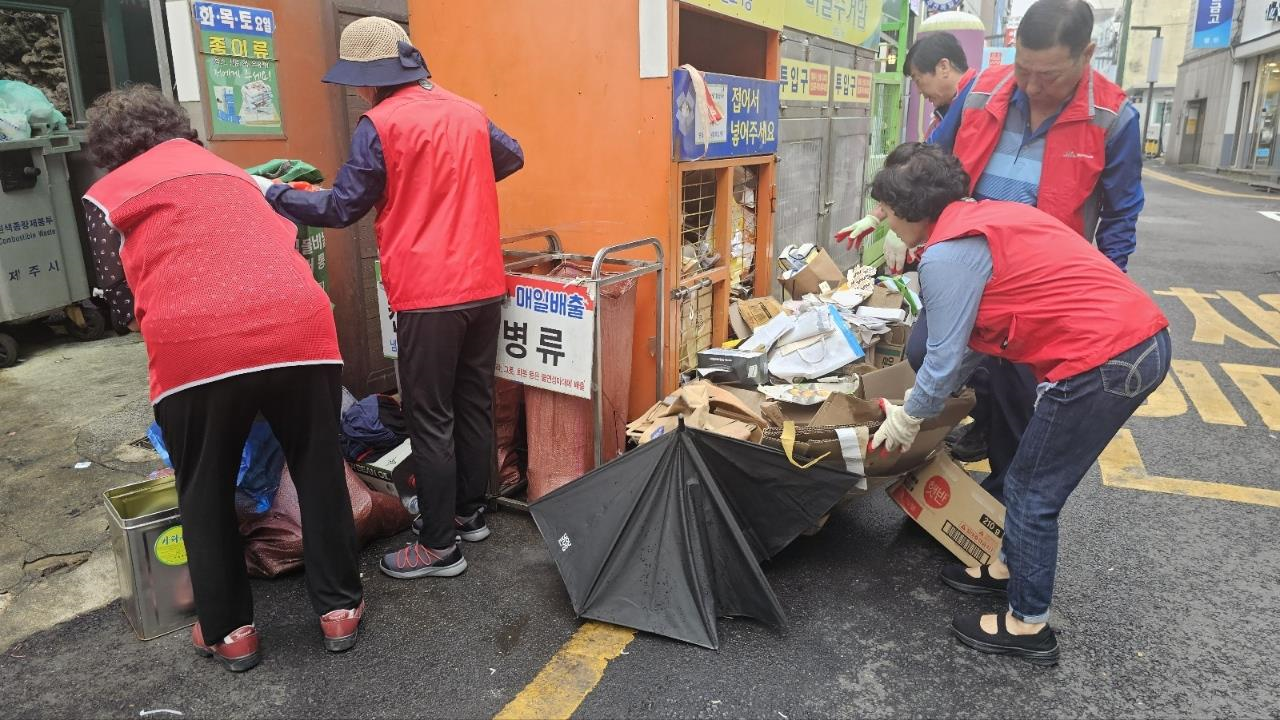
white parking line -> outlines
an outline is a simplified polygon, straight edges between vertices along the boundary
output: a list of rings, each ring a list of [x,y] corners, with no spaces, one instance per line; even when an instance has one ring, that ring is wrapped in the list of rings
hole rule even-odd
[[[1280,212],[1270,211],[1258,211],[1260,214],[1273,220],[1280,221]]]

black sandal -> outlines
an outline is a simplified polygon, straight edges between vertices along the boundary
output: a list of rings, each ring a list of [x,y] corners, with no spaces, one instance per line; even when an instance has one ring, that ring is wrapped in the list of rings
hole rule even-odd
[[[941,580],[947,585],[954,589],[963,593],[974,595],[1007,594],[1008,579],[994,579],[990,574],[988,565],[980,565],[980,574],[978,578],[971,577],[966,571],[966,566],[959,563],[953,563],[944,567],[940,573]]]
[[[984,653],[1008,655],[1022,658],[1038,666],[1053,666],[1059,662],[1059,650],[1055,632],[1046,624],[1040,631],[1033,635],[1013,635],[1006,629],[1006,612],[996,613],[997,633],[991,634],[984,631],[981,626],[982,614],[956,617],[952,624],[952,631],[963,644]]]

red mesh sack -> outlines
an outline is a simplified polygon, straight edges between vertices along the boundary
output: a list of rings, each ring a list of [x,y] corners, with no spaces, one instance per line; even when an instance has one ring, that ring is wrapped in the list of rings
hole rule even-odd
[[[520,431],[520,424],[524,393],[524,385],[500,378],[495,381],[494,402],[494,410],[499,487],[499,494],[519,484],[522,478],[521,466],[523,461],[522,437]]]
[[[296,489],[286,466],[272,508],[261,514],[251,514],[238,507],[245,559],[249,574],[254,577],[274,577],[303,567],[301,518]],[[360,545],[398,533],[409,525],[411,518],[397,498],[372,491],[358,477],[351,468],[344,463],[346,483]]]
[[[528,499],[532,502],[547,493],[581,476],[594,467],[592,401],[530,386],[525,388],[526,418],[528,442]],[[597,304],[600,317],[602,358],[603,429],[602,456],[605,463],[624,452],[632,357],[636,296],[636,280],[632,279],[601,287]],[[550,273],[550,277],[590,277],[590,268],[574,263],[566,263]]]

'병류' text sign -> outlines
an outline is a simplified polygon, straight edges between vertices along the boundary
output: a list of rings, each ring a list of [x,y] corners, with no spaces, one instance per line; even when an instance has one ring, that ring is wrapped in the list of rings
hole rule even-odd
[[[497,376],[519,383],[584,398],[591,398],[595,302],[591,286],[542,278],[507,275],[507,295],[504,301],[498,341]]]

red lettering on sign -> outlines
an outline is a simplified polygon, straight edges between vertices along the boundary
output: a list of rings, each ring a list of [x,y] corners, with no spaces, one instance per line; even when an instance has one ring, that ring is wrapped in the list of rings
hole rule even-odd
[[[928,480],[923,491],[924,500],[931,508],[940,509],[947,505],[949,501],[951,492],[948,484],[943,477],[935,475]]]
[[[892,497],[909,516],[913,518],[918,518],[922,510],[920,506],[907,490],[906,488],[900,485],[894,491]]]

